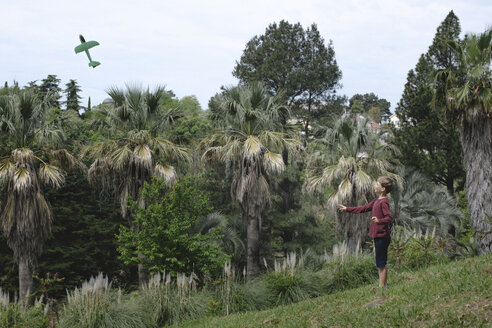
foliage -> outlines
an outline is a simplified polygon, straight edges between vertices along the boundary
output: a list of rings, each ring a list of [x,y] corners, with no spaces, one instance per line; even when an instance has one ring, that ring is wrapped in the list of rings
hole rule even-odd
[[[437,233],[441,236],[446,237],[457,235],[462,225],[462,212],[458,209],[455,197],[449,194],[445,187],[440,185],[435,184],[422,174],[417,171],[406,169],[399,173],[403,178],[406,186],[402,189],[398,188],[392,193],[391,202],[391,207],[393,210],[393,218],[395,224],[422,231],[431,230],[438,227]]]
[[[304,187],[308,192],[322,194],[329,187],[333,191],[328,198],[328,207],[334,210],[337,204],[344,204],[350,206],[359,206],[367,203],[374,197],[373,188],[374,180],[382,175],[391,177],[397,185],[402,185],[402,178],[395,173],[399,162],[394,158],[399,151],[395,146],[382,141],[378,132],[371,130],[366,119],[355,122],[341,118],[334,127],[326,132],[325,137],[317,140],[310,145],[310,156],[307,169],[307,176]],[[369,227],[369,221],[349,213],[335,212],[337,225],[348,244],[351,253],[355,253],[357,247],[361,246],[367,234]]]
[[[81,90],[80,86],[77,84],[76,80],[71,79],[66,85],[65,84],[66,88],[64,91],[66,95],[66,109],[68,110],[70,109],[75,111],[78,113],[81,107],[79,104],[81,97],[79,94]]]
[[[132,227],[121,226],[117,238],[122,261],[127,264],[144,263],[150,273],[161,272],[165,270],[173,274],[180,272],[189,273],[193,271],[200,273],[213,273],[221,268],[228,257],[222,252],[219,241],[222,237],[221,229],[213,229],[202,233],[193,233],[193,228],[203,216],[211,213],[212,209],[208,204],[208,199],[205,194],[195,188],[192,178],[186,178],[182,182],[178,182],[169,191],[163,181],[154,179],[151,184],[145,184],[141,192],[142,198],[147,204],[145,208],[140,207],[135,201],[130,201],[130,209],[133,214],[135,222],[139,227],[138,231]]]
[[[47,191],[47,197],[51,204],[54,214],[54,219],[52,227],[52,234],[46,243],[45,249],[39,260],[39,266],[38,270],[41,275],[48,273],[55,273],[64,278],[63,282],[52,287],[55,295],[59,298],[64,295],[67,289],[71,289],[88,279],[96,272],[105,272],[111,276],[114,284],[125,287],[133,283],[134,274],[118,260],[117,244],[114,237],[122,222],[119,207],[114,200],[107,197],[101,197],[100,193],[90,187],[86,177],[78,173],[67,178],[65,186],[55,191]]]
[[[284,150],[294,154],[299,152],[302,148],[298,140],[283,132],[280,123],[280,117],[288,117],[288,111],[278,95],[270,96],[262,83],[252,83],[247,85],[232,88],[225,90],[219,109],[224,119],[219,122],[221,129],[201,142],[200,149],[203,153],[202,159],[209,163],[224,163],[226,169],[231,168],[233,175],[231,190],[232,196],[241,209],[243,221],[248,225],[247,245],[248,243],[248,276],[255,276],[259,270],[259,234],[262,216],[266,213],[269,208],[271,200],[271,190],[276,178],[286,167],[280,152]]]
[[[60,314],[57,327],[64,328],[108,327],[121,328],[142,328],[146,327],[138,312],[138,307],[133,306],[132,302],[122,302],[121,290],[116,291],[112,289],[108,279],[101,274],[84,282],[80,288],[76,288],[71,292],[67,291],[67,302],[64,306]]]
[[[397,233],[393,237],[389,247],[389,263],[395,266],[395,270],[414,270],[426,267],[440,263],[448,263],[450,258],[445,253],[445,246],[448,241],[437,235],[435,230],[423,232],[416,230],[411,231],[398,226]]]
[[[349,100],[349,109],[352,114],[359,114],[371,117],[375,122],[379,123],[381,119],[385,121],[388,120],[391,114],[390,109],[391,103],[384,98],[380,98],[372,92],[371,93],[361,94],[356,94],[352,96]],[[377,116],[373,117],[375,113],[371,113],[371,111],[378,112]],[[376,119],[379,118],[379,120]]]
[[[318,296],[322,293],[321,285],[316,276],[309,270],[304,269],[303,265],[302,258],[296,263],[297,257],[295,252],[288,254],[284,260],[282,265],[276,262],[274,263],[275,271],[269,272],[263,277],[267,286],[271,291],[274,305],[282,305],[300,301],[311,297]]]
[[[33,328],[46,328],[50,327],[49,324],[48,317],[45,315],[42,303],[38,302],[32,307],[25,309],[21,309],[21,304],[17,303],[11,303],[6,306],[0,306],[0,327],[18,328],[22,328],[26,327]]]
[[[267,258],[271,258],[274,254],[280,252],[285,254],[293,251],[298,252],[309,249],[318,254],[322,254],[325,249],[331,249],[335,242],[336,232],[335,222],[332,215],[318,199],[305,193],[301,194],[299,189],[299,195],[292,195],[303,205],[283,213],[280,205],[281,201],[280,197],[276,194],[273,198],[273,205],[268,217],[265,218],[262,230],[265,236],[262,241],[261,255]]]
[[[114,191],[119,197],[123,217],[127,218],[127,200],[130,195],[134,200],[140,201],[138,192],[145,182],[149,182],[152,176],[163,178],[171,185],[177,178],[176,170],[173,165],[179,161],[186,161],[190,159],[189,150],[174,143],[162,136],[173,117],[173,110],[168,110],[164,115],[160,109],[161,100],[166,94],[162,87],[157,87],[154,91],[144,90],[139,85],[126,85],[126,91],[112,86],[107,92],[115,102],[115,106],[102,106],[92,110],[92,124],[102,131],[105,138],[93,143],[84,149],[82,155],[91,158],[93,161],[89,169],[89,178],[92,182],[101,181],[103,188]]]
[[[374,264],[374,258],[371,256],[360,256],[346,255],[344,256],[337,256],[326,262],[323,270],[319,273],[324,281],[325,287],[328,293],[349,289],[356,288],[372,282],[378,277],[377,270]]]
[[[11,93],[0,98],[0,115],[3,119],[2,130],[5,134],[5,150],[4,156],[0,161],[0,183],[5,191],[3,200],[1,204],[1,228],[19,266],[20,275],[26,279],[19,279],[19,291],[21,299],[31,292],[32,278],[32,270],[37,266],[37,258],[41,254],[44,244],[50,233],[53,214],[51,207],[45,196],[43,191],[50,188],[58,190],[65,182],[66,171],[76,168],[82,170],[86,167],[66,149],[58,148],[64,137],[63,131],[53,122],[47,121],[48,109],[44,99],[40,99],[30,90],[23,90],[18,93]]]
[[[391,274],[392,285],[386,290],[375,292],[373,286],[365,286],[316,298],[290,305],[273,308],[265,311],[251,312],[215,318],[204,318],[184,323],[180,323],[179,327],[189,328],[212,327],[244,327],[257,326],[259,322],[262,327],[303,327],[342,326],[347,327],[396,326],[455,327],[469,326],[478,327],[488,327],[490,319],[490,286],[492,282],[492,275],[483,273],[492,270],[490,255],[444,264],[440,264],[416,271]]]
[[[138,296],[138,302],[143,312],[150,311],[150,318],[152,323],[159,326],[172,324],[199,317],[204,317],[206,313],[208,294],[206,290],[197,291],[196,286],[196,276],[192,274],[188,276],[183,274],[178,274],[174,281],[169,274],[164,273],[162,276],[159,274],[154,275],[149,281],[148,285],[143,288]]]
[[[39,90],[39,97],[47,99],[47,106],[52,107],[59,108],[60,104],[59,100],[62,96],[60,94],[62,90],[59,86],[61,80],[55,75],[49,75],[41,81],[41,84],[37,90]]]
[[[485,32],[478,34],[468,34],[462,42],[450,41],[449,45],[459,53],[459,70],[444,68],[435,73],[435,83],[443,87],[435,89],[434,102],[445,102],[449,109],[449,113],[457,117],[460,123],[460,132],[464,163],[466,170],[466,188],[470,217],[473,229],[479,231],[491,231],[492,227],[486,218],[492,213],[492,203],[489,198],[492,193],[492,185],[490,181],[492,177],[492,166],[483,164],[492,161],[492,121],[491,117],[492,109],[492,28],[488,27]],[[477,237],[477,248],[480,253],[490,252],[492,248],[492,234],[488,234]]]
[[[247,44],[240,61],[236,63],[233,74],[243,84],[258,81],[264,82],[266,87],[271,94],[276,94],[281,91],[285,92],[288,105],[293,105],[295,118],[302,121],[307,137],[309,133],[309,126],[328,116],[330,109],[329,103],[335,103],[339,97],[334,96],[336,89],[340,87],[339,82],[342,75],[335,58],[335,52],[331,41],[326,45],[315,23],[304,30],[300,23],[291,24],[283,20],[278,23],[270,24],[263,35],[253,37]]]
[[[403,94],[395,112],[400,120],[400,127],[393,129],[394,135],[394,142],[401,150],[400,159],[404,165],[413,167],[430,177],[434,182],[445,185],[450,193],[463,188],[464,174],[463,162],[459,141],[458,122],[457,118],[449,113],[451,109],[450,104],[440,99],[432,103],[434,88],[443,89],[443,83],[435,83],[434,75],[438,70],[447,69],[454,71],[458,70],[459,53],[449,45],[450,41],[459,42],[459,36],[461,29],[458,19],[452,10],[438,28],[432,44],[426,53],[421,55],[415,68],[409,71]]]

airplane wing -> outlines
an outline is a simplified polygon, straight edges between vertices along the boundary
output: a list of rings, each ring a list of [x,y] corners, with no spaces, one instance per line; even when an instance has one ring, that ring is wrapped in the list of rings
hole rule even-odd
[[[83,51],[85,51],[98,45],[100,44],[96,41],[89,41],[84,43],[83,43],[74,48],[75,52],[75,53],[79,53]]]

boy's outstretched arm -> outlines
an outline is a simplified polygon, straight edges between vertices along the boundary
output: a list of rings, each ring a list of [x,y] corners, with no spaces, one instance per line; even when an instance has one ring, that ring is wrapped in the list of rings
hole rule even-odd
[[[346,209],[347,207],[341,204],[338,204],[337,206],[340,211],[342,212],[346,211]]]
[[[346,206],[345,211],[352,213],[362,213],[366,212],[371,211],[376,199],[374,199],[374,200],[367,204],[363,206],[355,207],[347,207]]]

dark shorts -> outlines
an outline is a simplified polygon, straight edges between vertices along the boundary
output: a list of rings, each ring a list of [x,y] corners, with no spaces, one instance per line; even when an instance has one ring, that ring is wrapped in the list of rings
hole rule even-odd
[[[386,266],[387,262],[387,255],[388,247],[390,243],[391,239],[389,238],[381,237],[377,237],[379,238],[374,238],[375,251],[376,255],[376,264],[378,268],[382,268]]]

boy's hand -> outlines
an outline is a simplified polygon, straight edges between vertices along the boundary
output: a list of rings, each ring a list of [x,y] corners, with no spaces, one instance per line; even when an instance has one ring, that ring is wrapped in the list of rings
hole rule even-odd
[[[342,212],[346,211],[346,206],[342,205],[343,204],[338,204],[337,206],[340,211]]]
[[[370,219],[376,223],[379,223],[379,219],[376,217],[373,217]]]

